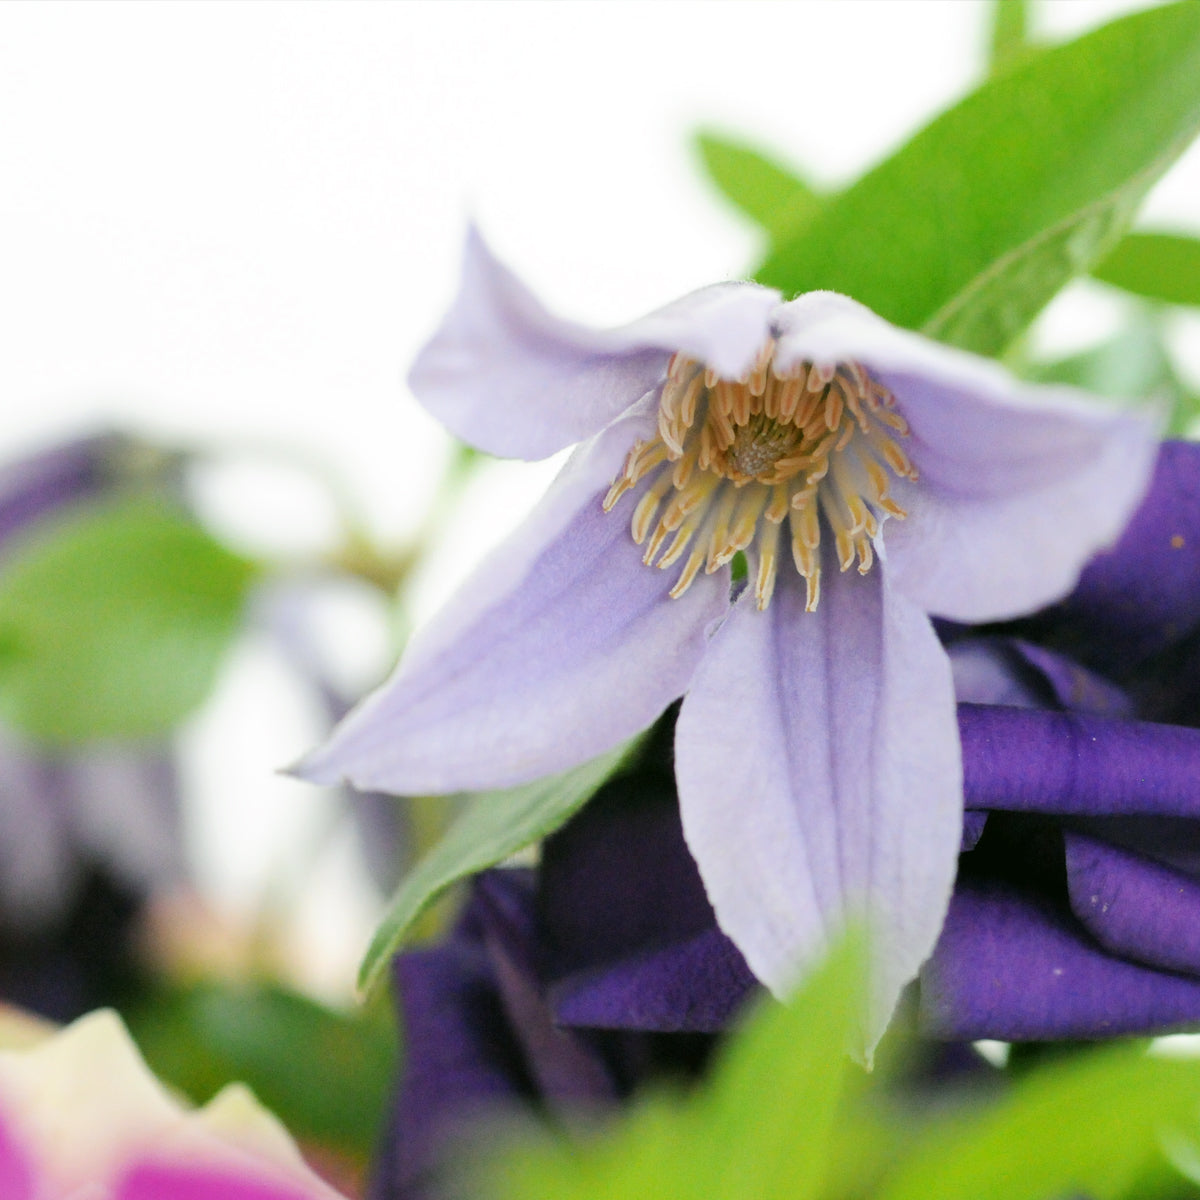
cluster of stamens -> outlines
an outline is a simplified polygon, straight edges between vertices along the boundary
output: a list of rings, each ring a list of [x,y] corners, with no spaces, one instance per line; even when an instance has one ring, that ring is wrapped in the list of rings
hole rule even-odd
[[[898,442],[910,432],[890,393],[853,361],[832,366],[802,361],[781,371],[774,362],[776,343],[769,340],[749,374],[733,381],[678,353],[672,358],[659,403],[657,437],[635,443],[603,503],[607,512],[634,486],[651,476],[632,514],[631,529],[634,540],[645,547],[644,563],[664,568],[684,562],[670,596],[679,598],[703,569],[712,574],[745,550],[753,563],[755,597],[759,610],[767,608],[774,590],[782,526],[787,522],[794,567],[806,582],[806,609],[816,610],[820,594],[820,549],[823,524],[833,535],[840,569],[868,573],[874,560],[873,541],[882,519],[907,515],[889,495],[889,474],[914,481],[918,474]]]

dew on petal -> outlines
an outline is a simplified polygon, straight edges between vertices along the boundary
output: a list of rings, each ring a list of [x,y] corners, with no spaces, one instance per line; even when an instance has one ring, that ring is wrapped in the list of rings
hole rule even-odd
[[[647,564],[664,569],[685,563],[669,595],[682,596],[702,568],[709,574],[728,564],[741,551],[754,557],[753,586],[758,609],[766,609],[776,586],[780,537],[786,520],[794,568],[806,582],[806,608],[813,612],[819,603],[822,535],[831,537],[840,569],[869,573],[875,560],[874,539],[886,517],[903,518],[906,512],[888,493],[892,477],[915,480],[917,472],[898,440],[908,436],[907,422],[895,409],[895,398],[857,363],[799,363],[784,371],[775,369],[775,340],[768,340],[750,370],[741,379],[725,379],[710,367],[677,353],[671,360],[659,399],[657,436],[634,444],[605,498],[604,509],[609,512],[626,492],[648,479],[631,517],[631,533]]]

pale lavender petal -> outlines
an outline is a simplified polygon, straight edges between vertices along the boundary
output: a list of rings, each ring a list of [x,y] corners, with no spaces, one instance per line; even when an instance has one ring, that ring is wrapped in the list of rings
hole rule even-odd
[[[1072,910],[1097,941],[1111,953],[1164,969],[1200,975],[1200,881],[1171,867],[1091,837],[1068,831],[1064,836],[1069,894]]]
[[[0,1113],[0,1196],[7,1200],[33,1200],[35,1193],[35,1178],[32,1163],[3,1115]]]
[[[1062,906],[995,881],[960,879],[935,953],[921,974],[921,1021],[926,1034],[953,1040],[999,1039],[1013,1041],[1108,1037],[1129,1033],[1165,1032],[1200,1022],[1200,981],[1114,958],[1097,946]]]
[[[967,807],[1081,816],[1154,815],[1200,817],[1200,730],[1189,728],[1079,714],[962,704],[957,713],[963,750],[965,795]]]
[[[912,431],[904,446],[921,475],[916,484],[901,480],[893,490],[908,519],[888,522],[884,536],[894,584],[927,612],[961,621],[981,622],[1027,614],[1068,593],[1091,556],[1115,542],[1146,490],[1157,450],[1154,423],[1146,416],[1091,406],[1073,389],[1025,386],[996,364],[896,328],[849,299],[830,293],[811,293],[783,306],[777,319],[782,333],[778,360],[858,361],[892,392]]]
[[[603,512],[601,499],[626,450],[651,419],[644,408],[616,423],[574,456],[528,521],[482,565],[459,593],[413,641],[392,678],[347,718],[327,742],[297,768],[297,773],[317,782],[351,781],[356,787],[414,794],[505,787],[566,769],[613,747],[649,725],[684,690],[705,647],[705,627],[726,610],[729,584],[725,572],[700,577],[678,601],[667,597],[675,573],[646,567],[629,531],[629,507]]]
[[[948,645],[947,652],[951,663],[956,697],[958,702],[1025,707],[1043,706],[1047,698],[1028,668],[1015,654],[1010,640],[1002,638],[967,637]]]
[[[460,292],[440,329],[420,354],[409,377],[410,388],[431,414],[467,443],[496,455],[539,459],[596,433],[662,381],[670,356],[678,350],[735,377],[749,368],[767,336],[771,313],[780,298],[775,291],[748,283],[719,284],[693,293],[629,325],[613,330],[595,330],[554,317],[506,267],[497,261],[474,228],[467,238]]]
[[[765,615],[745,595],[715,636],[681,709],[676,736],[677,775],[684,831],[722,928],[741,950],[754,973],[775,992],[784,993],[847,923],[866,919],[874,938],[872,1005],[862,1037],[867,1054],[884,1029],[899,994],[934,946],[953,882],[962,829],[961,772],[950,665],[925,615],[888,586],[884,571],[842,574],[830,563],[818,611],[806,614],[799,578],[786,577]]]
[[[1021,639],[1012,639],[1012,646],[1015,653],[1039,674],[1049,687],[1056,702],[1068,711],[1114,717],[1132,717],[1135,705],[1129,695],[1110,681],[1080,665],[1072,659],[1041,646]]]

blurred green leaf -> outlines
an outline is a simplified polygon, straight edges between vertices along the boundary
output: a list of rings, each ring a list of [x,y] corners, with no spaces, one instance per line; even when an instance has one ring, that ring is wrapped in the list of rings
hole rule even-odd
[[[1021,61],[1034,50],[1029,38],[1030,16],[1030,5],[1028,0],[991,0],[991,28],[989,66],[993,74],[1003,72]]]
[[[60,741],[161,735],[173,727],[205,698],[213,683],[223,653],[237,631],[254,568],[222,546],[181,512],[143,499],[131,499],[100,508],[80,507],[57,521],[43,523],[6,558],[0,570],[0,712],[11,723],[41,738]]]
[[[1091,1200],[1118,1200],[1148,1173],[1161,1171],[1160,1135],[1167,1128],[1193,1123],[1200,1100],[1200,1063],[1148,1058],[1139,1045],[1119,1045],[1053,1063],[1021,1079],[1008,1099],[977,1115],[944,1121],[919,1138],[876,1196],[876,1200],[1029,1200],[1085,1195]]]
[[[1200,4],[1186,1],[1124,17],[1072,43],[1039,52],[1024,64],[993,78],[847,190],[829,199],[797,234],[776,244],[757,278],[790,293],[826,287],[853,296],[893,322],[980,352],[997,353],[1017,335],[1065,282],[1101,258],[1123,233],[1146,190],[1189,143],[1200,124]]]
[[[725,197],[737,208],[766,231],[775,240],[793,233],[817,211],[820,201],[816,193],[792,172],[761,152],[740,141],[710,130],[700,130],[695,136],[695,146],[708,175]]]
[[[846,1054],[861,1001],[864,961],[859,942],[851,939],[815,970],[791,1005],[761,1001],[739,1034],[728,1041],[705,1088],[685,1099],[662,1093],[643,1099],[622,1124],[588,1144],[545,1142],[525,1145],[510,1153],[494,1172],[492,1191],[506,1198],[572,1200],[644,1200],[648,1195],[667,1200],[807,1200],[821,1195],[832,1127],[852,1066]]]
[[[396,1066],[396,1045],[390,1015],[382,1009],[340,1013],[277,985],[207,983],[153,995],[125,1014],[133,1034],[154,1073],[198,1103],[204,1103],[228,1082],[243,1081],[298,1137],[366,1159],[375,1145]]]
[[[451,886],[500,862],[558,829],[629,759],[637,741],[620,747],[567,772],[518,787],[469,795],[459,817],[432,850],[416,864],[393,896],[359,970],[359,988],[365,992],[374,987],[416,919]]]
[[[1106,258],[1092,269],[1092,275],[1099,280],[1151,300],[1180,305],[1200,306],[1200,239],[1191,236],[1160,233],[1136,233],[1126,236]]]
[[[1160,322],[1145,313],[1135,315],[1128,325],[1108,341],[1077,354],[1056,361],[1031,365],[1024,372],[1027,377],[1042,383],[1061,383],[1079,387],[1093,394],[1120,401],[1139,400],[1155,405],[1167,416],[1167,432],[1171,437],[1184,434],[1200,410],[1200,399],[1190,392],[1174,370],[1162,334]]]

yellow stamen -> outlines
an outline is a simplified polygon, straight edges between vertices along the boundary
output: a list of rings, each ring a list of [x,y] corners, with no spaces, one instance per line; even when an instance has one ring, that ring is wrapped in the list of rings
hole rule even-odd
[[[916,480],[916,468],[898,443],[909,431],[892,395],[856,363],[794,362],[785,372],[774,369],[775,342],[768,339],[751,368],[740,379],[729,379],[681,354],[673,355],[660,393],[656,436],[634,444],[603,501],[606,512],[629,490],[641,489],[629,528],[636,543],[644,546],[643,561],[664,569],[687,559],[669,595],[683,596],[702,569],[713,574],[744,550],[752,562],[752,585],[757,606],[766,609],[778,585],[780,526],[788,520],[792,561],[805,582],[805,608],[812,612],[819,604],[822,534],[829,534],[840,569],[869,573],[876,561],[874,542],[886,517],[904,518],[905,510],[890,496],[891,477]]]

